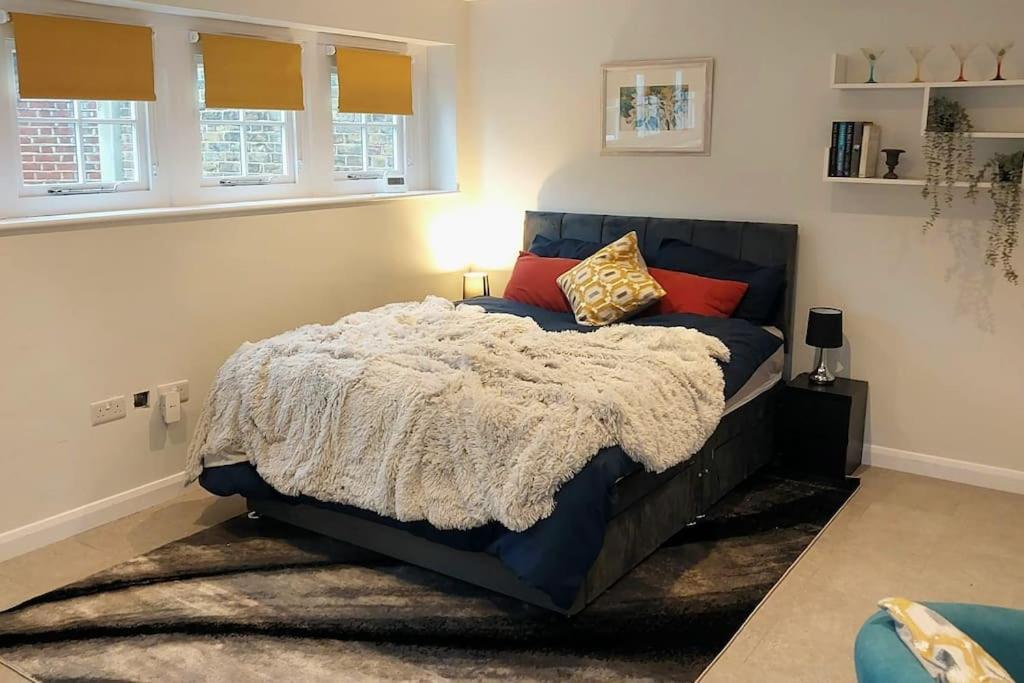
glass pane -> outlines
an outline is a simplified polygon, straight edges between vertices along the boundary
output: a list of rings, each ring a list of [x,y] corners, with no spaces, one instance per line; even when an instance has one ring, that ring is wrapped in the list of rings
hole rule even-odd
[[[397,130],[396,126],[367,125],[367,150],[368,170],[391,170],[395,168],[395,160],[397,144]]]
[[[106,101],[84,100],[78,102],[78,106],[79,116],[84,119],[92,118],[109,119],[134,119],[134,103],[130,101]]]
[[[284,131],[283,126],[275,125],[256,125],[245,125],[245,135],[247,175],[282,175],[286,173],[284,158]]]
[[[204,68],[201,62],[197,66],[197,92],[200,109],[205,108],[205,79]]]
[[[200,119],[203,121],[231,121],[236,122],[240,121],[242,112],[240,110],[226,109],[202,109],[200,112]]]
[[[71,123],[52,124],[46,123],[19,121],[19,144],[23,177],[25,185],[53,185],[79,183],[77,148],[75,141],[75,124]]]
[[[367,121],[370,123],[384,123],[393,125],[397,125],[397,116],[388,114],[367,114]]]
[[[22,118],[59,118],[70,119],[74,118],[74,102],[70,100],[23,100],[19,99],[17,103],[17,117]]]
[[[130,124],[97,124],[84,122],[80,125],[82,162],[85,182],[96,183],[131,182],[137,180],[137,148],[134,127]]]
[[[237,125],[210,123],[202,123],[201,128],[201,144],[203,171],[203,177],[238,176],[242,175],[241,148],[241,127]]]
[[[334,172],[363,171],[363,153],[362,126],[341,124],[336,123],[333,127],[334,143]]]
[[[279,110],[243,110],[242,112],[244,121],[265,122],[282,122],[284,119],[284,112]]]

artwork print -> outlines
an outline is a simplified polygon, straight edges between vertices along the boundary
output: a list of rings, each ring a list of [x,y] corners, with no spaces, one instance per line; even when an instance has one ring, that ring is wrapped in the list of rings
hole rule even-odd
[[[603,133],[601,150],[603,154],[710,154],[713,58],[690,58],[610,63],[603,66]]]
[[[694,127],[694,119],[691,112],[688,85],[656,85],[639,88],[635,86],[624,86],[619,88],[619,111],[621,128],[634,130],[641,134],[662,131],[685,129]]]

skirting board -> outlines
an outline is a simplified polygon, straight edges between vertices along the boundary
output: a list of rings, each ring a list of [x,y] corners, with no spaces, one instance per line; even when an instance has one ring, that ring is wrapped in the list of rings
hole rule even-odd
[[[15,529],[0,533],[0,562],[135,513],[173,498],[182,492],[186,473],[180,472],[158,480]]]
[[[1024,494],[1024,471],[969,462],[875,445],[870,445],[865,450],[864,464],[876,467],[904,472],[986,488],[1020,494]]]

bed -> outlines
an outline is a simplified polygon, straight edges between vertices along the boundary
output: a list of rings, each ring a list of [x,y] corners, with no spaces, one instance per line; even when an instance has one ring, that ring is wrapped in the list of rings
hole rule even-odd
[[[665,239],[679,239],[708,250],[761,265],[785,267],[787,284],[770,324],[761,329],[742,321],[673,315],[671,320],[659,320],[658,316],[636,319],[635,324],[690,326],[722,339],[735,359],[725,366],[727,411],[712,436],[692,458],[660,474],[646,472],[616,447],[603,449],[557,493],[555,513],[523,532],[512,532],[494,523],[465,531],[438,530],[423,522],[400,522],[349,506],[280,494],[264,482],[249,462],[204,469],[199,481],[217,495],[243,494],[252,513],[307,529],[462,580],[536,606],[568,615],[577,613],[673,535],[704,513],[711,505],[772,459],[774,452],[774,415],[781,377],[788,374],[792,330],[797,226],[793,225],[542,212],[526,212],[523,247],[527,249],[537,235],[609,243],[635,229],[643,251],[652,254]],[[571,317],[497,298],[480,298],[472,301],[490,312],[529,316],[546,330],[580,329]]]

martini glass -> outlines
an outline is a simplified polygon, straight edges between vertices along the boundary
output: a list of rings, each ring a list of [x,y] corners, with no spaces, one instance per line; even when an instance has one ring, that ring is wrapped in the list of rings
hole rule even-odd
[[[1003,62],[1006,54],[1014,45],[1014,41],[995,42],[988,43],[988,47],[996,58],[997,70],[995,77],[991,80],[996,81],[1005,80],[1002,72]]]
[[[871,84],[877,83],[875,76],[875,69],[878,60],[884,52],[885,48],[879,48],[861,47],[861,52],[868,61],[869,65],[869,75],[866,83]]]
[[[915,62],[915,72],[912,82],[917,83],[922,82],[921,73],[922,69],[922,65],[928,55],[933,47],[929,45],[921,46],[908,46],[907,49],[911,55]]]
[[[958,58],[960,65],[959,74],[954,82],[963,82],[967,80],[964,75],[965,62],[970,54],[977,47],[977,43],[955,43],[950,46]]]

